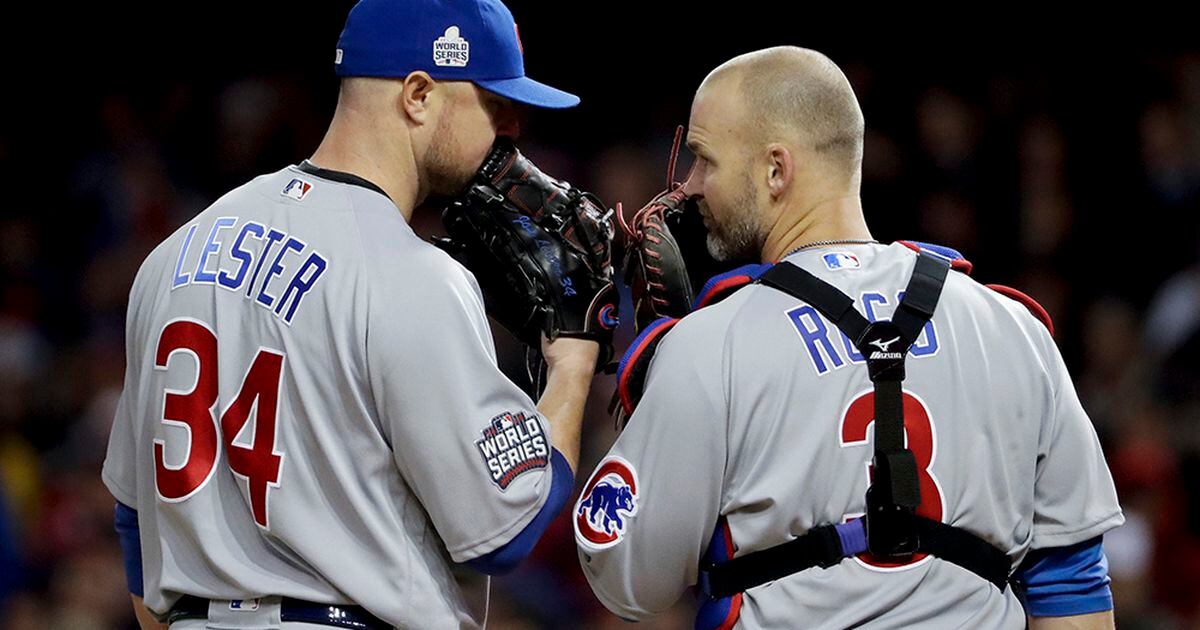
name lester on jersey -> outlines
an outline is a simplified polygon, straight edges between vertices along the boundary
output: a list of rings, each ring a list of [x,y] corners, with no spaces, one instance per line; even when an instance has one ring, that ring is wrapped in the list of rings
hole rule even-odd
[[[550,452],[545,433],[538,418],[534,416],[527,417],[523,412],[505,412],[492,419],[488,427],[482,430],[482,436],[475,444],[489,472],[491,479],[501,490],[505,490],[517,476],[525,472],[548,466]]]
[[[216,218],[205,238],[198,232],[199,224],[189,225],[178,254],[171,283],[171,290],[191,285],[214,285],[226,290],[240,293],[255,304],[269,310],[286,324],[291,325],[304,297],[310,293],[329,265],[326,258],[295,235],[252,220],[243,221],[234,215]],[[294,179],[282,194],[303,196],[312,185]]]

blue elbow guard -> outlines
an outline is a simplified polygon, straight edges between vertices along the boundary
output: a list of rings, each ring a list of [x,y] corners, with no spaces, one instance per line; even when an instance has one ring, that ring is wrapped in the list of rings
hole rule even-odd
[[[1038,550],[1031,552],[1017,572],[1017,578],[1025,585],[1028,613],[1034,617],[1055,617],[1087,614],[1111,610],[1113,606],[1107,560],[1103,553],[1101,537],[1097,537],[1090,540],[1066,547]]]
[[[552,479],[549,494],[543,506],[531,522],[515,537],[503,546],[487,554],[466,562],[467,565],[478,571],[491,575],[503,574],[512,571],[530,552],[543,533],[569,500],[574,484],[573,474],[568,463],[559,451],[552,449],[551,466]]]
[[[137,511],[121,503],[116,502],[114,521],[123,555],[128,589],[130,593],[140,597],[144,596],[142,561]]]

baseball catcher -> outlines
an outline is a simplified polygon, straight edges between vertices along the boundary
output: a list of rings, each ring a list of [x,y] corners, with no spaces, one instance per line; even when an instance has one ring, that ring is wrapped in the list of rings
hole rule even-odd
[[[868,226],[861,195],[865,119],[848,77],[829,57],[810,49],[782,45],[737,56],[712,71],[697,88],[690,111],[687,142],[696,164],[690,177],[632,216],[629,254],[643,329],[621,361],[616,389],[627,423],[579,493],[571,518],[581,569],[600,603],[620,618],[636,622],[670,610],[689,587],[701,596],[694,627],[701,629],[969,627],[983,629],[1113,628],[1113,599],[1101,537],[1125,521],[1094,427],[1078,397],[1043,308],[1016,290],[986,286],[966,275],[971,265],[951,248],[912,242],[878,243]],[[706,227],[708,252],[720,262],[755,261],[719,274],[694,293],[690,313],[672,312],[669,230],[687,258],[688,239],[671,218],[694,200]]]

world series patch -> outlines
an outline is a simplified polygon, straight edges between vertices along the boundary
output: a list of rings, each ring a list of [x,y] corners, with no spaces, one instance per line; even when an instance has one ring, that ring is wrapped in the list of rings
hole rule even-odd
[[[492,481],[503,491],[522,473],[546,467],[550,460],[550,447],[540,421],[536,416],[527,416],[522,412],[505,412],[493,418],[475,444],[487,468]]]

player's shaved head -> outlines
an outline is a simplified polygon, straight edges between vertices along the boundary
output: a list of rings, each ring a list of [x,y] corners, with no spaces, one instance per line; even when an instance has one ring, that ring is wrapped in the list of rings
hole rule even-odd
[[[846,174],[856,185],[860,176],[864,129],[863,114],[849,81],[837,65],[825,55],[814,50],[790,46],[780,46],[747,53],[729,60],[711,72],[699,89],[733,90],[741,102],[742,128],[750,133],[747,139],[759,144],[774,142],[794,143],[824,159],[831,168]]]
[[[770,48],[741,55],[720,65],[707,76],[695,95],[689,120],[688,146],[698,159],[688,185],[699,202],[700,212],[709,230],[709,252],[719,259],[752,258],[775,260],[788,250],[780,248],[802,237],[814,240],[836,238],[827,234],[868,235],[859,198],[865,120],[847,76],[826,56],[816,51],[791,46]]]

